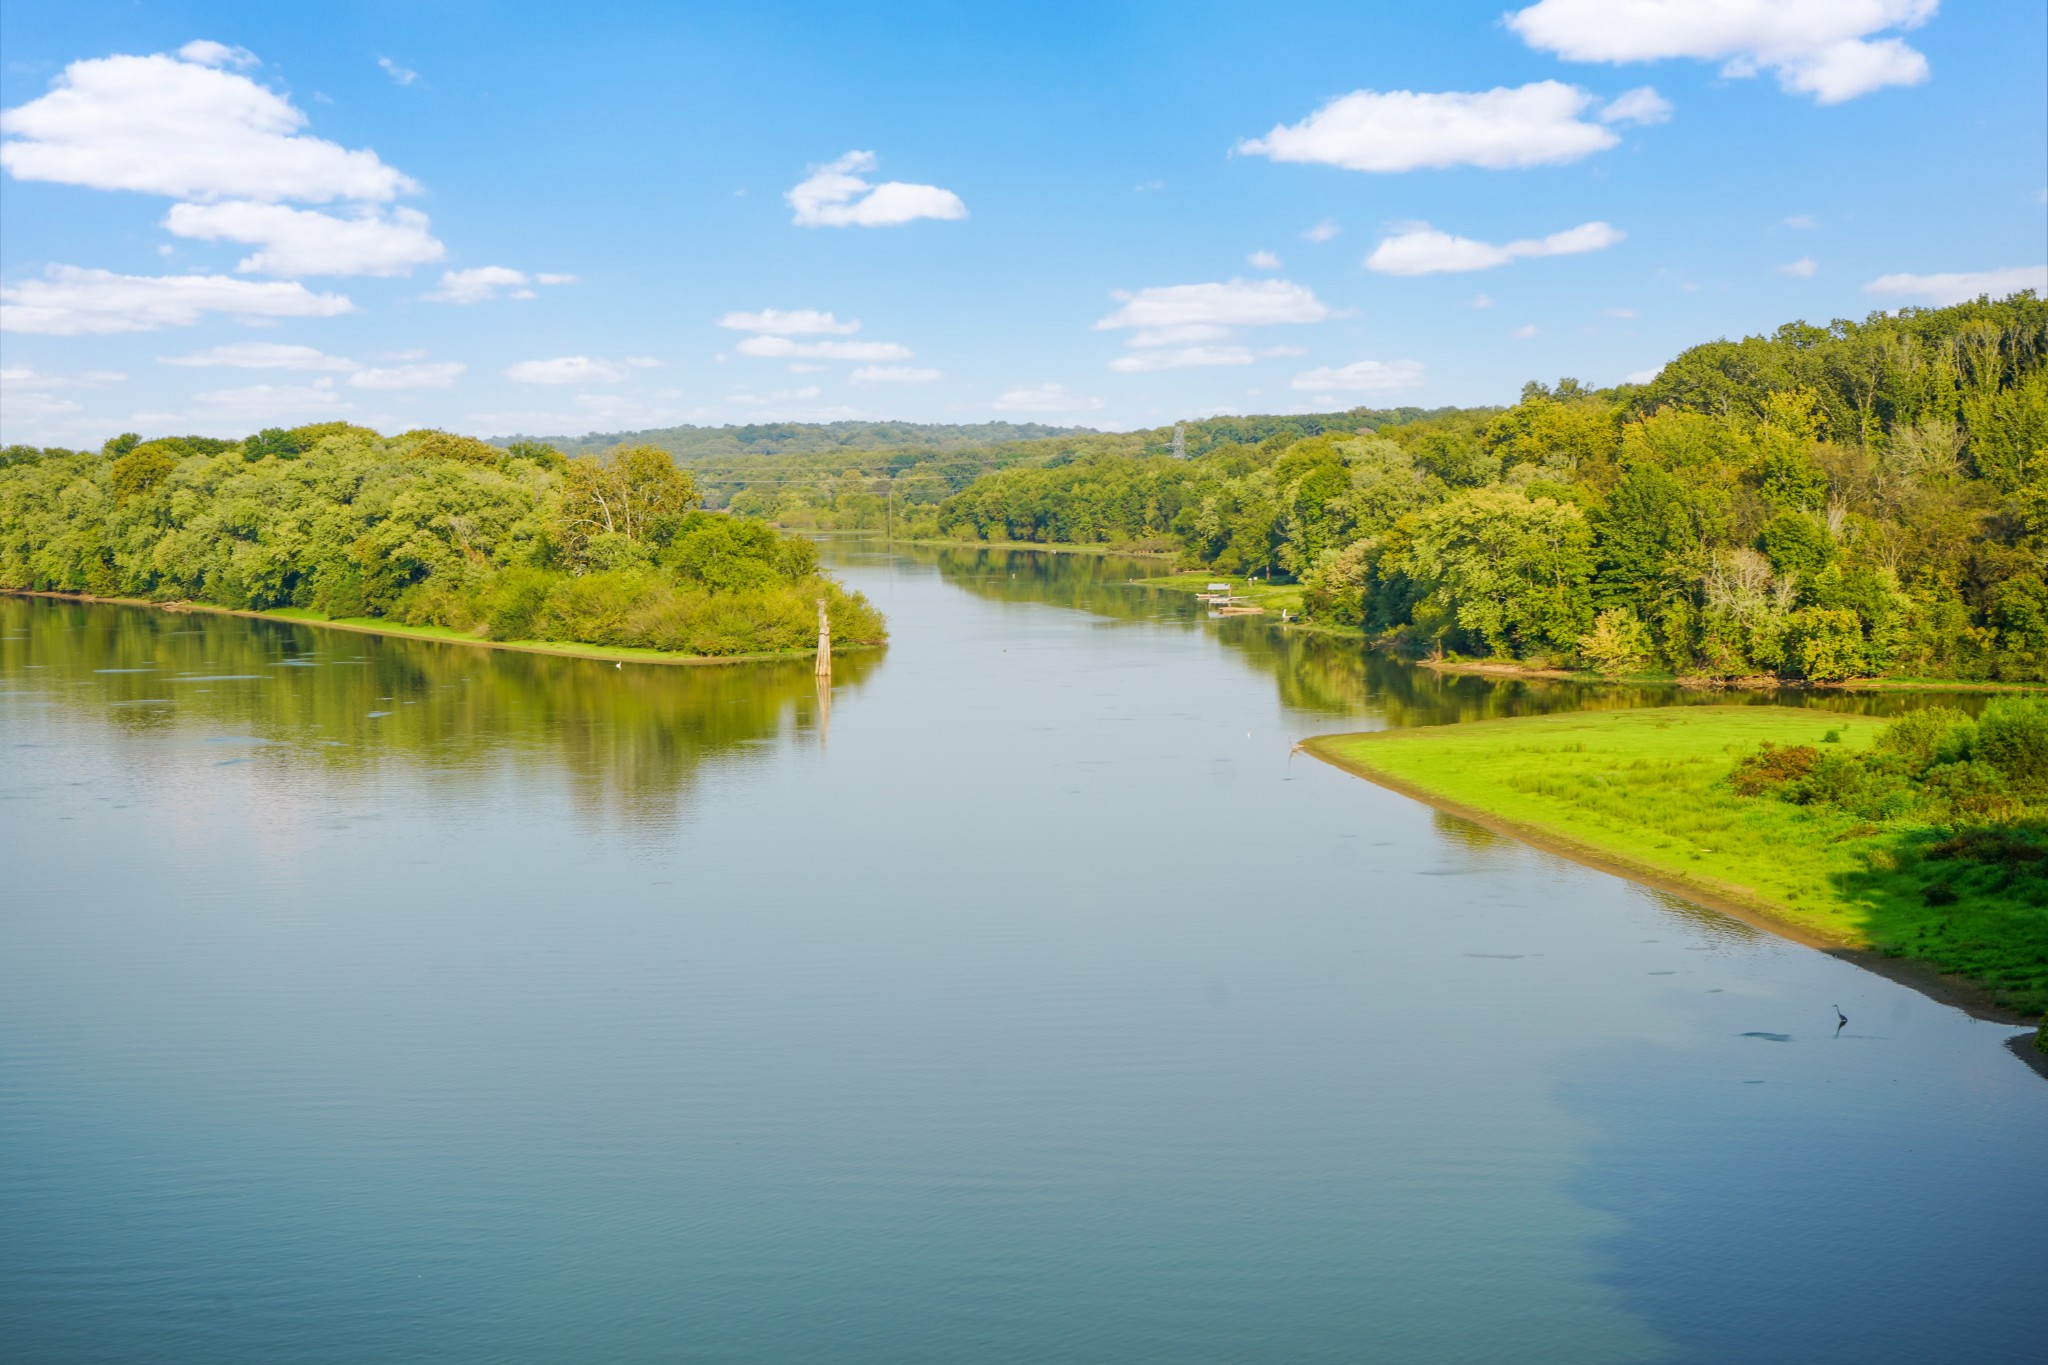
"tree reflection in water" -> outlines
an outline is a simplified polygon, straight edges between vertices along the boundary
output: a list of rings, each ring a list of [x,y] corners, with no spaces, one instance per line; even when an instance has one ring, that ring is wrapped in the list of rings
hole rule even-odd
[[[1510,678],[1441,672],[1371,647],[1359,638],[1282,625],[1270,617],[1213,618],[1189,595],[1135,585],[1132,580],[1162,575],[1167,565],[1159,558],[990,548],[897,546],[898,556],[935,567],[942,579],[980,597],[1009,602],[1036,602],[1069,607],[1122,623],[1181,621],[1190,629],[1206,629],[1243,662],[1273,677],[1284,705],[1298,712],[1335,718],[1371,718],[1395,728],[1582,710],[1625,709],[1684,704],[1744,704],[1806,706],[1860,714],[1889,715],[1938,702],[1977,711],[1986,699],[1983,693],[1814,691],[1808,689],[1720,690],[1661,685],[1620,685],[1540,678]]]
[[[825,701],[808,662],[692,666],[628,665],[337,631],[271,620],[51,600],[0,597],[0,683],[14,698],[92,712],[122,730],[138,734],[225,730],[266,741],[259,761],[316,766],[343,781],[399,758],[430,771],[437,781],[477,781],[522,755],[543,754],[565,774],[577,809],[591,819],[662,823],[677,812],[701,766],[781,737],[815,733]],[[881,662],[879,651],[835,658],[834,687],[857,689]]]

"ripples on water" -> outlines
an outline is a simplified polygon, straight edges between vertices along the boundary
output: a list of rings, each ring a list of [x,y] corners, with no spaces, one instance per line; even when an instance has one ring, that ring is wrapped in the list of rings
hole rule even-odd
[[[628,669],[226,618],[0,599],[0,1342],[18,1359],[1882,1361],[2033,1360],[2048,1320],[2036,1282],[2048,1255],[2048,1089],[1994,1044],[2006,1032],[1698,907],[1567,864],[1288,753],[1302,734],[1671,698],[1433,674],[1254,620],[1207,621],[1185,600],[1122,585],[1151,567],[1107,558],[836,547],[845,572],[892,616],[891,650],[837,660],[829,713],[808,668]],[[1912,699],[1796,697],[1860,710]]]

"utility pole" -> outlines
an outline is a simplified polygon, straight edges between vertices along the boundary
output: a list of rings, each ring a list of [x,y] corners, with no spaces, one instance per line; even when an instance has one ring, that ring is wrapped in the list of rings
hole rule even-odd
[[[819,625],[819,643],[814,671],[817,677],[829,679],[831,675],[831,649],[829,619],[827,611],[827,600],[821,597],[817,601]]]

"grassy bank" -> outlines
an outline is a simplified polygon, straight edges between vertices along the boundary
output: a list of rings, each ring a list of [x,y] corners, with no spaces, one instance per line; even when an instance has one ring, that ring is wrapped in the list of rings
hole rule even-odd
[[[204,613],[279,621],[343,631],[572,658],[665,665],[703,666],[812,659],[814,649],[725,655],[704,655],[639,648],[539,640],[496,641],[450,627],[408,625],[370,617],[330,617],[309,609],[239,610],[202,603],[164,603],[139,599],[1,589],[11,595],[55,598],[60,600],[156,608],[169,611]],[[834,654],[873,649],[877,646],[834,646]]]
[[[1298,583],[1277,584],[1203,570],[1135,580],[1138,585],[1190,594],[1205,593],[1211,583],[1227,583],[1233,596],[1277,616],[1283,609],[1298,617],[1303,609],[1302,588]]]
[[[1804,942],[1863,953],[1933,978],[1945,976],[1976,1001],[2032,1016],[2048,1010],[2048,915],[2038,878],[2015,875],[1972,881],[1956,896],[1952,868],[1934,849],[1942,831],[1870,823],[1834,808],[1739,796],[1726,781],[1738,760],[1762,743],[1867,748],[1885,722],[1871,718],[1784,708],[1747,706],[1663,708],[1544,716],[1313,739],[1303,747],[1340,767],[1543,846],[1743,914]]]

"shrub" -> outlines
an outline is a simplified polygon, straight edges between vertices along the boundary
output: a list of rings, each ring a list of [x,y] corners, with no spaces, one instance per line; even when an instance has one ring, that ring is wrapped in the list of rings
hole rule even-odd
[[[1814,746],[1780,746],[1764,740],[1756,753],[1741,757],[1728,780],[1738,795],[1755,796],[1778,791],[1789,783],[1805,778],[1822,757]]]
[[[1592,663],[1595,671],[1610,676],[1641,672],[1648,666],[1653,646],[1648,630],[1629,607],[1617,607],[1600,612],[1591,631],[1578,640],[1579,651]]]
[[[2000,771],[2015,790],[2034,793],[2048,788],[2048,702],[2038,698],[1999,699],[1990,704],[1978,720],[1973,748],[1974,754]]]
[[[1969,758],[1975,734],[1975,725],[1965,713],[1953,707],[1935,706],[1906,713],[1887,725],[1876,738],[1875,747],[1879,751],[1899,754],[1917,771],[1938,763],[1954,762]]]

